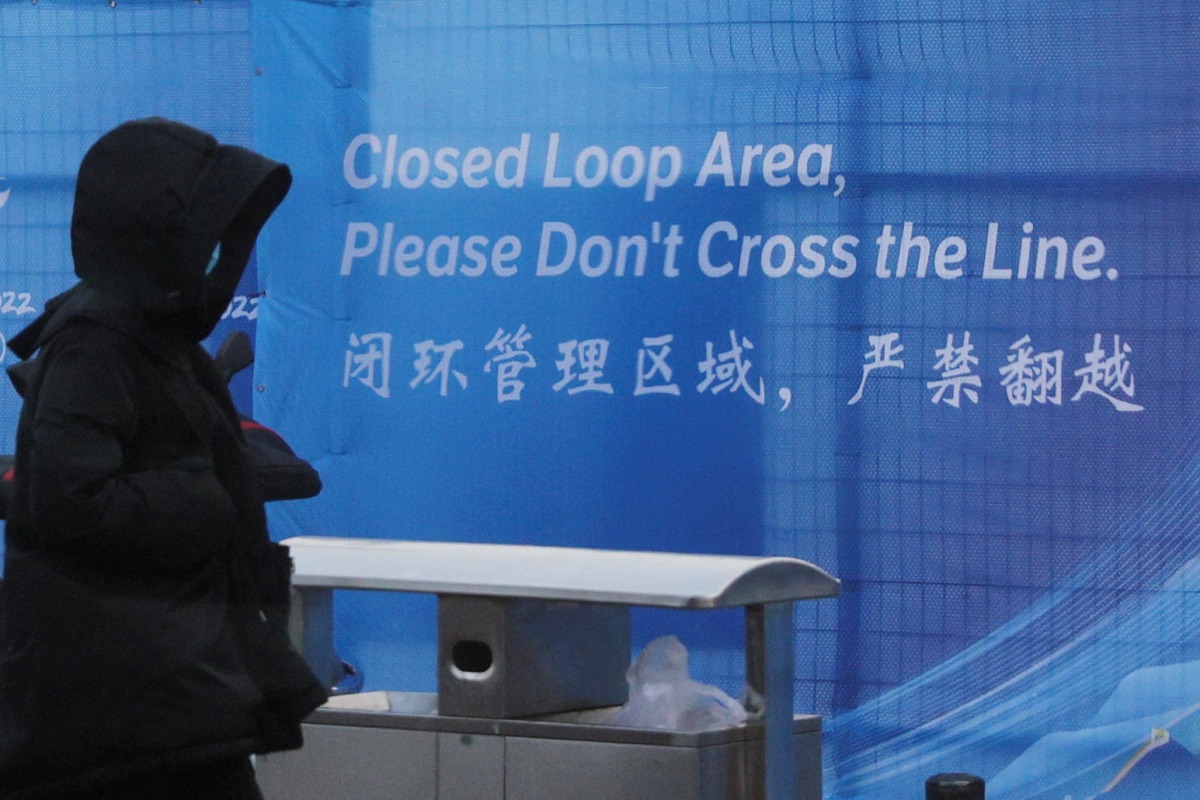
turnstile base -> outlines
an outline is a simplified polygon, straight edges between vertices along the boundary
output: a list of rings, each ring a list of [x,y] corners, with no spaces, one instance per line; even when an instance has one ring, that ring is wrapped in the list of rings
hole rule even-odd
[[[499,720],[439,716],[434,709],[437,696],[391,693],[390,711],[320,708],[304,725],[305,745],[302,750],[261,757],[257,760],[259,782],[266,800],[763,800],[763,741],[761,724],[694,733],[616,728],[586,721],[604,715],[604,710],[532,720]],[[796,800],[821,800],[821,718],[798,714],[793,723],[797,773]]]

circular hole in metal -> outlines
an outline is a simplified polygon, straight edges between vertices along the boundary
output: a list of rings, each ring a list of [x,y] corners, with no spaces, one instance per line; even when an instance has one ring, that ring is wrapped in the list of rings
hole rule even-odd
[[[484,642],[476,640],[464,640],[455,643],[451,652],[451,661],[454,667],[464,673],[473,673],[477,674],[487,672],[493,665],[493,654],[489,645]]]

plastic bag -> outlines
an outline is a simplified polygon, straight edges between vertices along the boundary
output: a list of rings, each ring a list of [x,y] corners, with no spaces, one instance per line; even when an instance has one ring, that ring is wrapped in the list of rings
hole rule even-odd
[[[649,728],[682,731],[696,731],[735,726],[746,722],[748,715],[744,707],[720,689],[691,679],[688,674],[688,652],[676,636],[663,636],[649,643],[626,672],[630,690],[629,701],[614,714],[608,723],[622,727]]]

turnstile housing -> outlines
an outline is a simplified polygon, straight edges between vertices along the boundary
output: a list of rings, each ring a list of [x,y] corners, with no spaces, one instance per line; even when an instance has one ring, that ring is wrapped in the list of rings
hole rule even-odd
[[[295,562],[292,636],[317,674],[333,681],[338,673],[333,647],[333,589],[357,589],[433,593],[439,598],[439,695],[383,691],[337,699],[304,722],[305,748],[258,759],[259,779],[267,800],[810,800],[821,798],[821,718],[793,715],[794,644],[793,601],[837,596],[841,583],[816,566],[794,558],[698,555],[529,546],[300,537],[286,540]],[[625,698],[624,673],[629,661],[629,606],[686,609],[744,608],[746,616],[746,681],[750,696],[761,700],[761,718],[744,725],[699,732],[629,729],[602,724]]]
[[[594,724],[605,710],[583,715],[558,715],[546,720],[491,720],[438,716],[435,695],[389,693],[395,710],[319,709],[304,725],[305,745],[302,750],[258,757],[258,778],[266,800],[661,800],[762,800],[765,796],[763,780],[763,729],[761,724],[695,733],[623,729]],[[821,720],[818,716],[798,715],[793,720],[797,800],[821,800]]]

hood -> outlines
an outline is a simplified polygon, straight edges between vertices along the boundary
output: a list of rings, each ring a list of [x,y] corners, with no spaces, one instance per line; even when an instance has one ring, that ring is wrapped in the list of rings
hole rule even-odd
[[[235,294],[261,228],[290,189],[291,177],[288,167],[244,148],[221,144],[205,132],[171,120],[152,118],[127,122],[101,137],[84,156],[79,170],[71,229],[72,250],[76,274],[87,286],[144,315],[161,334],[199,342],[210,334]],[[210,270],[210,259],[219,244],[219,257]]]

